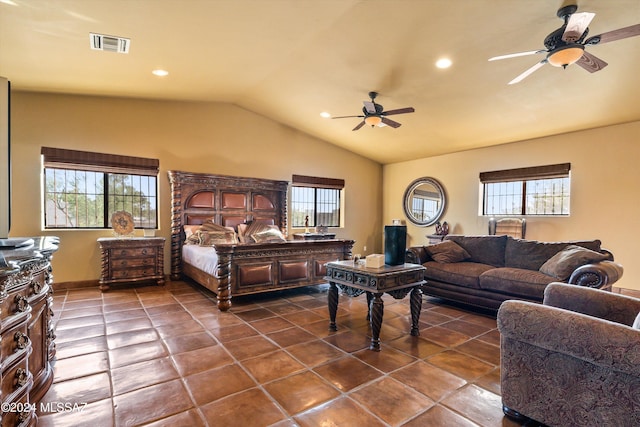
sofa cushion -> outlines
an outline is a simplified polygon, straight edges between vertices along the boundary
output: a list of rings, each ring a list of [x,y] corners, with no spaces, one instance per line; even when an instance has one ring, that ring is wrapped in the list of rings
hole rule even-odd
[[[507,241],[507,235],[499,236],[475,236],[453,235],[447,235],[444,240],[449,240],[454,242],[463,248],[469,253],[470,257],[467,261],[491,265],[495,267],[500,267],[504,266],[504,261],[505,248]]]
[[[440,263],[451,263],[460,262],[470,258],[470,256],[466,250],[454,242],[452,241],[445,241],[432,245],[426,246],[425,249],[433,260]]]
[[[493,266],[489,265],[471,262],[444,263],[440,263],[433,261],[429,261],[423,264],[426,268],[425,277],[428,286],[429,280],[436,280],[441,282],[450,283],[464,287],[479,289],[478,277],[483,273],[494,268]]]
[[[479,278],[479,285],[481,289],[486,290],[493,291],[514,296],[542,301],[545,287],[550,283],[557,280],[555,278],[537,271],[515,268],[506,267],[502,268],[495,268],[481,274]]]
[[[540,242],[532,240],[516,239],[509,237],[506,242],[505,257],[504,267],[519,268],[533,270],[539,270],[543,264],[557,253],[570,245],[577,245],[599,253],[601,244],[600,240],[584,241],[558,242]]]
[[[569,278],[574,270],[583,265],[606,260],[609,256],[577,245],[569,245],[564,249],[555,254],[540,267],[540,272],[554,277],[563,281]]]

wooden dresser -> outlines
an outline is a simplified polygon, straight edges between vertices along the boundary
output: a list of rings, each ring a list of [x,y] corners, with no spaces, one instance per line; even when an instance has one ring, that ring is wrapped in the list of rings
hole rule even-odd
[[[125,283],[155,280],[159,286],[164,283],[164,249],[165,237],[138,237],[124,238],[99,238],[98,241],[101,251],[102,270],[99,282],[101,291],[108,290],[110,285],[116,283]]]
[[[52,287],[53,278],[51,264],[52,255],[58,249],[59,239],[55,237],[34,237],[32,244],[17,248],[0,250],[4,260],[0,259],[0,362],[1,390],[0,399],[2,403],[1,426],[27,426],[36,424],[36,404],[48,390],[53,380],[52,360],[55,354],[55,336],[52,319],[53,292]]]

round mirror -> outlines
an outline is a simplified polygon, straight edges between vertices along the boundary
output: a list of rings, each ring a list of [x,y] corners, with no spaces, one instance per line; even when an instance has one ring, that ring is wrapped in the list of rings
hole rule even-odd
[[[419,226],[430,226],[437,222],[443,214],[446,204],[446,198],[444,190],[442,186],[436,179],[428,177],[424,177],[416,180],[409,185],[404,194],[403,205],[405,214],[408,220],[412,223]]]

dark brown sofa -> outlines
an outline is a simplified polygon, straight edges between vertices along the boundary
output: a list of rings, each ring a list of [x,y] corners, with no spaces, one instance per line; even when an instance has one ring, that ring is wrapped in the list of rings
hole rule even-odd
[[[428,283],[422,288],[425,294],[496,311],[504,300],[514,299],[542,303],[546,286],[552,282],[562,282],[594,288],[607,289],[622,276],[623,270],[621,265],[613,261],[613,254],[602,248],[600,240],[556,242],[543,242],[513,238],[508,236],[479,236],[447,235],[441,244],[410,247],[406,253],[406,262],[421,264],[426,267],[425,279]]]

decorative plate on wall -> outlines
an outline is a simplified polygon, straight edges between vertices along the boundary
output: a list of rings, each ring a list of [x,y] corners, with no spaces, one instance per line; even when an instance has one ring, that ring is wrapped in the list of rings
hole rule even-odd
[[[117,211],[112,214],[111,220],[111,224],[114,231],[116,235],[122,236],[129,235],[133,233],[135,227],[134,222],[132,215],[128,212],[124,211]]]

